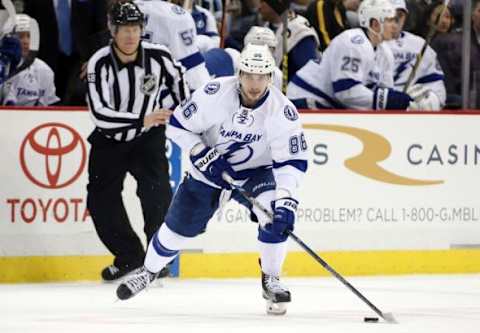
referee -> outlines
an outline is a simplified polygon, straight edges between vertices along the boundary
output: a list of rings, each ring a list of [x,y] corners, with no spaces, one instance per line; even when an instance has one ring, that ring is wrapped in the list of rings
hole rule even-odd
[[[166,47],[143,42],[141,38],[144,21],[144,15],[132,1],[114,3],[109,12],[109,28],[113,39],[110,45],[99,50],[89,60],[87,70],[89,112],[96,127],[88,139],[91,146],[89,161],[89,182],[87,186],[87,205],[95,226],[98,236],[114,257],[113,264],[103,269],[101,276],[104,281],[113,281],[143,265],[145,250],[139,238],[131,227],[121,196],[123,185],[127,172],[133,176],[137,183],[137,195],[140,199],[144,220],[144,230],[148,243],[155,231],[159,229],[171,200],[168,163],[165,153],[165,125],[171,113],[163,104],[164,96],[168,94],[176,105],[188,97],[189,91],[183,76],[184,69],[175,61]]]

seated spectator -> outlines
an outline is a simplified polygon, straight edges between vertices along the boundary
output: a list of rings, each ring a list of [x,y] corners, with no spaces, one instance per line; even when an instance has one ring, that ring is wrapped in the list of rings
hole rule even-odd
[[[428,19],[427,20],[426,24],[420,28],[420,34],[423,38],[427,39],[429,32],[434,31],[435,33],[435,38],[442,34],[445,34],[451,31],[454,25],[454,19],[448,6],[444,9],[444,0],[436,0],[431,3],[426,9],[424,18]]]
[[[51,68],[43,61],[37,58],[30,52],[32,44],[33,36],[31,36],[31,26],[37,24],[35,20],[24,14],[20,14],[16,16],[17,23],[16,28],[16,32],[21,44],[22,59],[17,70],[18,72],[5,82],[2,88],[2,105],[35,106],[39,105],[44,106],[55,104],[60,100],[56,95],[56,91],[54,81],[54,74]],[[39,36],[35,36],[37,40],[38,45]]]
[[[445,80],[447,92],[447,105],[451,108],[461,108],[461,98],[462,84],[461,80],[462,64],[462,54],[463,50],[462,39],[462,30],[457,30],[435,37],[431,45],[434,50],[436,50],[440,64],[445,74]],[[470,80],[472,89],[475,89],[475,86],[480,84],[478,77],[480,76],[480,0],[472,0],[472,25],[471,36],[470,71],[471,75]]]

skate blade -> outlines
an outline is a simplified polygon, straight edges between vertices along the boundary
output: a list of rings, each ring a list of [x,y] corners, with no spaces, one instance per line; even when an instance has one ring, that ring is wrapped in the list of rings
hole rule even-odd
[[[266,311],[268,315],[274,315],[276,316],[285,315],[287,311],[287,302],[281,302],[275,303],[271,301],[267,301],[266,307]]]

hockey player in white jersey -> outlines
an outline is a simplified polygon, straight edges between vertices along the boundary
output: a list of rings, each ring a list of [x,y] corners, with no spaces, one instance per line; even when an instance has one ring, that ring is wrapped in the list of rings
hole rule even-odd
[[[38,25],[36,20],[24,14],[18,14],[16,17],[16,25],[15,30],[17,35],[20,40],[22,52],[22,59],[18,65],[19,71],[2,85],[1,98],[3,105],[34,106],[46,106],[54,104],[60,101],[56,94],[56,90],[54,80],[54,74],[51,68],[43,61],[37,58],[30,59],[32,46],[36,44],[36,50],[38,50],[39,39],[38,32]],[[35,34],[30,33],[33,27]]]
[[[136,0],[135,2],[144,14],[146,22],[145,26],[143,39],[150,42],[167,46],[174,57],[177,60],[186,68],[185,76],[190,88],[194,90],[201,86],[210,79],[208,72],[206,68],[204,59],[196,43],[197,34],[195,24],[190,14],[182,8],[174,4],[159,0]]]
[[[171,0],[171,2],[176,4],[182,7],[190,13],[195,23],[197,36],[196,41],[198,47],[202,53],[207,51],[213,48],[218,48],[220,45],[220,37],[218,31],[216,20],[213,14],[207,9],[203,8],[199,5],[195,4],[193,0]]]
[[[409,95],[397,90],[393,89],[393,54],[383,41],[391,39],[397,22],[395,9],[389,0],[364,0],[360,5],[358,13],[361,28],[347,30],[335,37],[324,53],[320,62],[309,61],[291,80],[287,88],[287,95],[298,108],[329,108],[342,109],[346,108],[355,109],[407,109],[412,99]]]
[[[267,313],[272,314],[285,314],[287,304],[291,299],[289,290],[279,282],[280,273],[286,254],[286,230],[293,230],[298,200],[297,189],[307,168],[307,146],[298,113],[293,104],[276,88],[270,85],[271,76],[275,63],[267,46],[249,45],[241,52],[239,76],[222,78],[211,81],[202,88],[195,91],[190,100],[176,108],[167,128],[167,135],[177,143],[190,157],[190,170],[177,191],[164,223],[149,245],[143,269],[120,285],[117,290],[118,299],[128,299],[147,287],[161,269],[172,260],[190,239],[204,232],[208,222],[219,206],[218,200],[223,191],[232,189],[222,175],[226,173],[235,180],[264,206],[273,209],[273,221],[261,211],[244,200],[234,189],[230,197],[250,209],[252,219],[259,222],[258,235],[262,275],[262,293],[267,302]]]
[[[446,95],[446,90],[444,82],[444,74],[438,62],[436,52],[428,45],[421,60],[413,79],[407,90],[411,95],[418,94],[422,94],[424,97],[411,104],[409,110],[439,110],[445,105]],[[386,43],[392,50],[394,57],[395,64],[394,75],[394,83],[395,89],[403,91],[415,64],[417,57],[421,50],[425,42],[423,38],[406,31],[402,31],[404,25],[408,14],[408,10],[406,5],[405,0],[390,0],[396,9],[399,22],[398,27],[394,32],[394,38]]]
[[[238,67],[240,54],[237,50],[230,48],[223,49],[219,48],[209,50],[204,55],[208,71],[212,77],[218,77],[234,75],[238,71]],[[257,45],[267,45],[273,56],[274,53],[277,46],[277,40],[275,35],[272,30],[266,27],[252,26],[244,38],[244,45],[252,44]],[[276,65],[272,74],[272,84],[281,90],[282,84],[282,71]]]

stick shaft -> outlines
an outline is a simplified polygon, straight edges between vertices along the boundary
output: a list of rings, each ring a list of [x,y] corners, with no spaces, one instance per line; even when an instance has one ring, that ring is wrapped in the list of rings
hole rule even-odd
[[[341,275],[334,269],[324,260],[318,255],[297,236],[291,231],[287,231],[288,236],[292,239],[320,264],[330,273],[338,280],[343,284],[358,297],[378,315],[388,322],[393,320],[387,316],[371,302],[359,291]],[[226,174],[224,174],[223,177],[229,184],[241,194],[244,198],[263,212],[270,218],[274,218],[272,212],[268,210],[257,200],[241,187],[234,184],[232,178]]]

